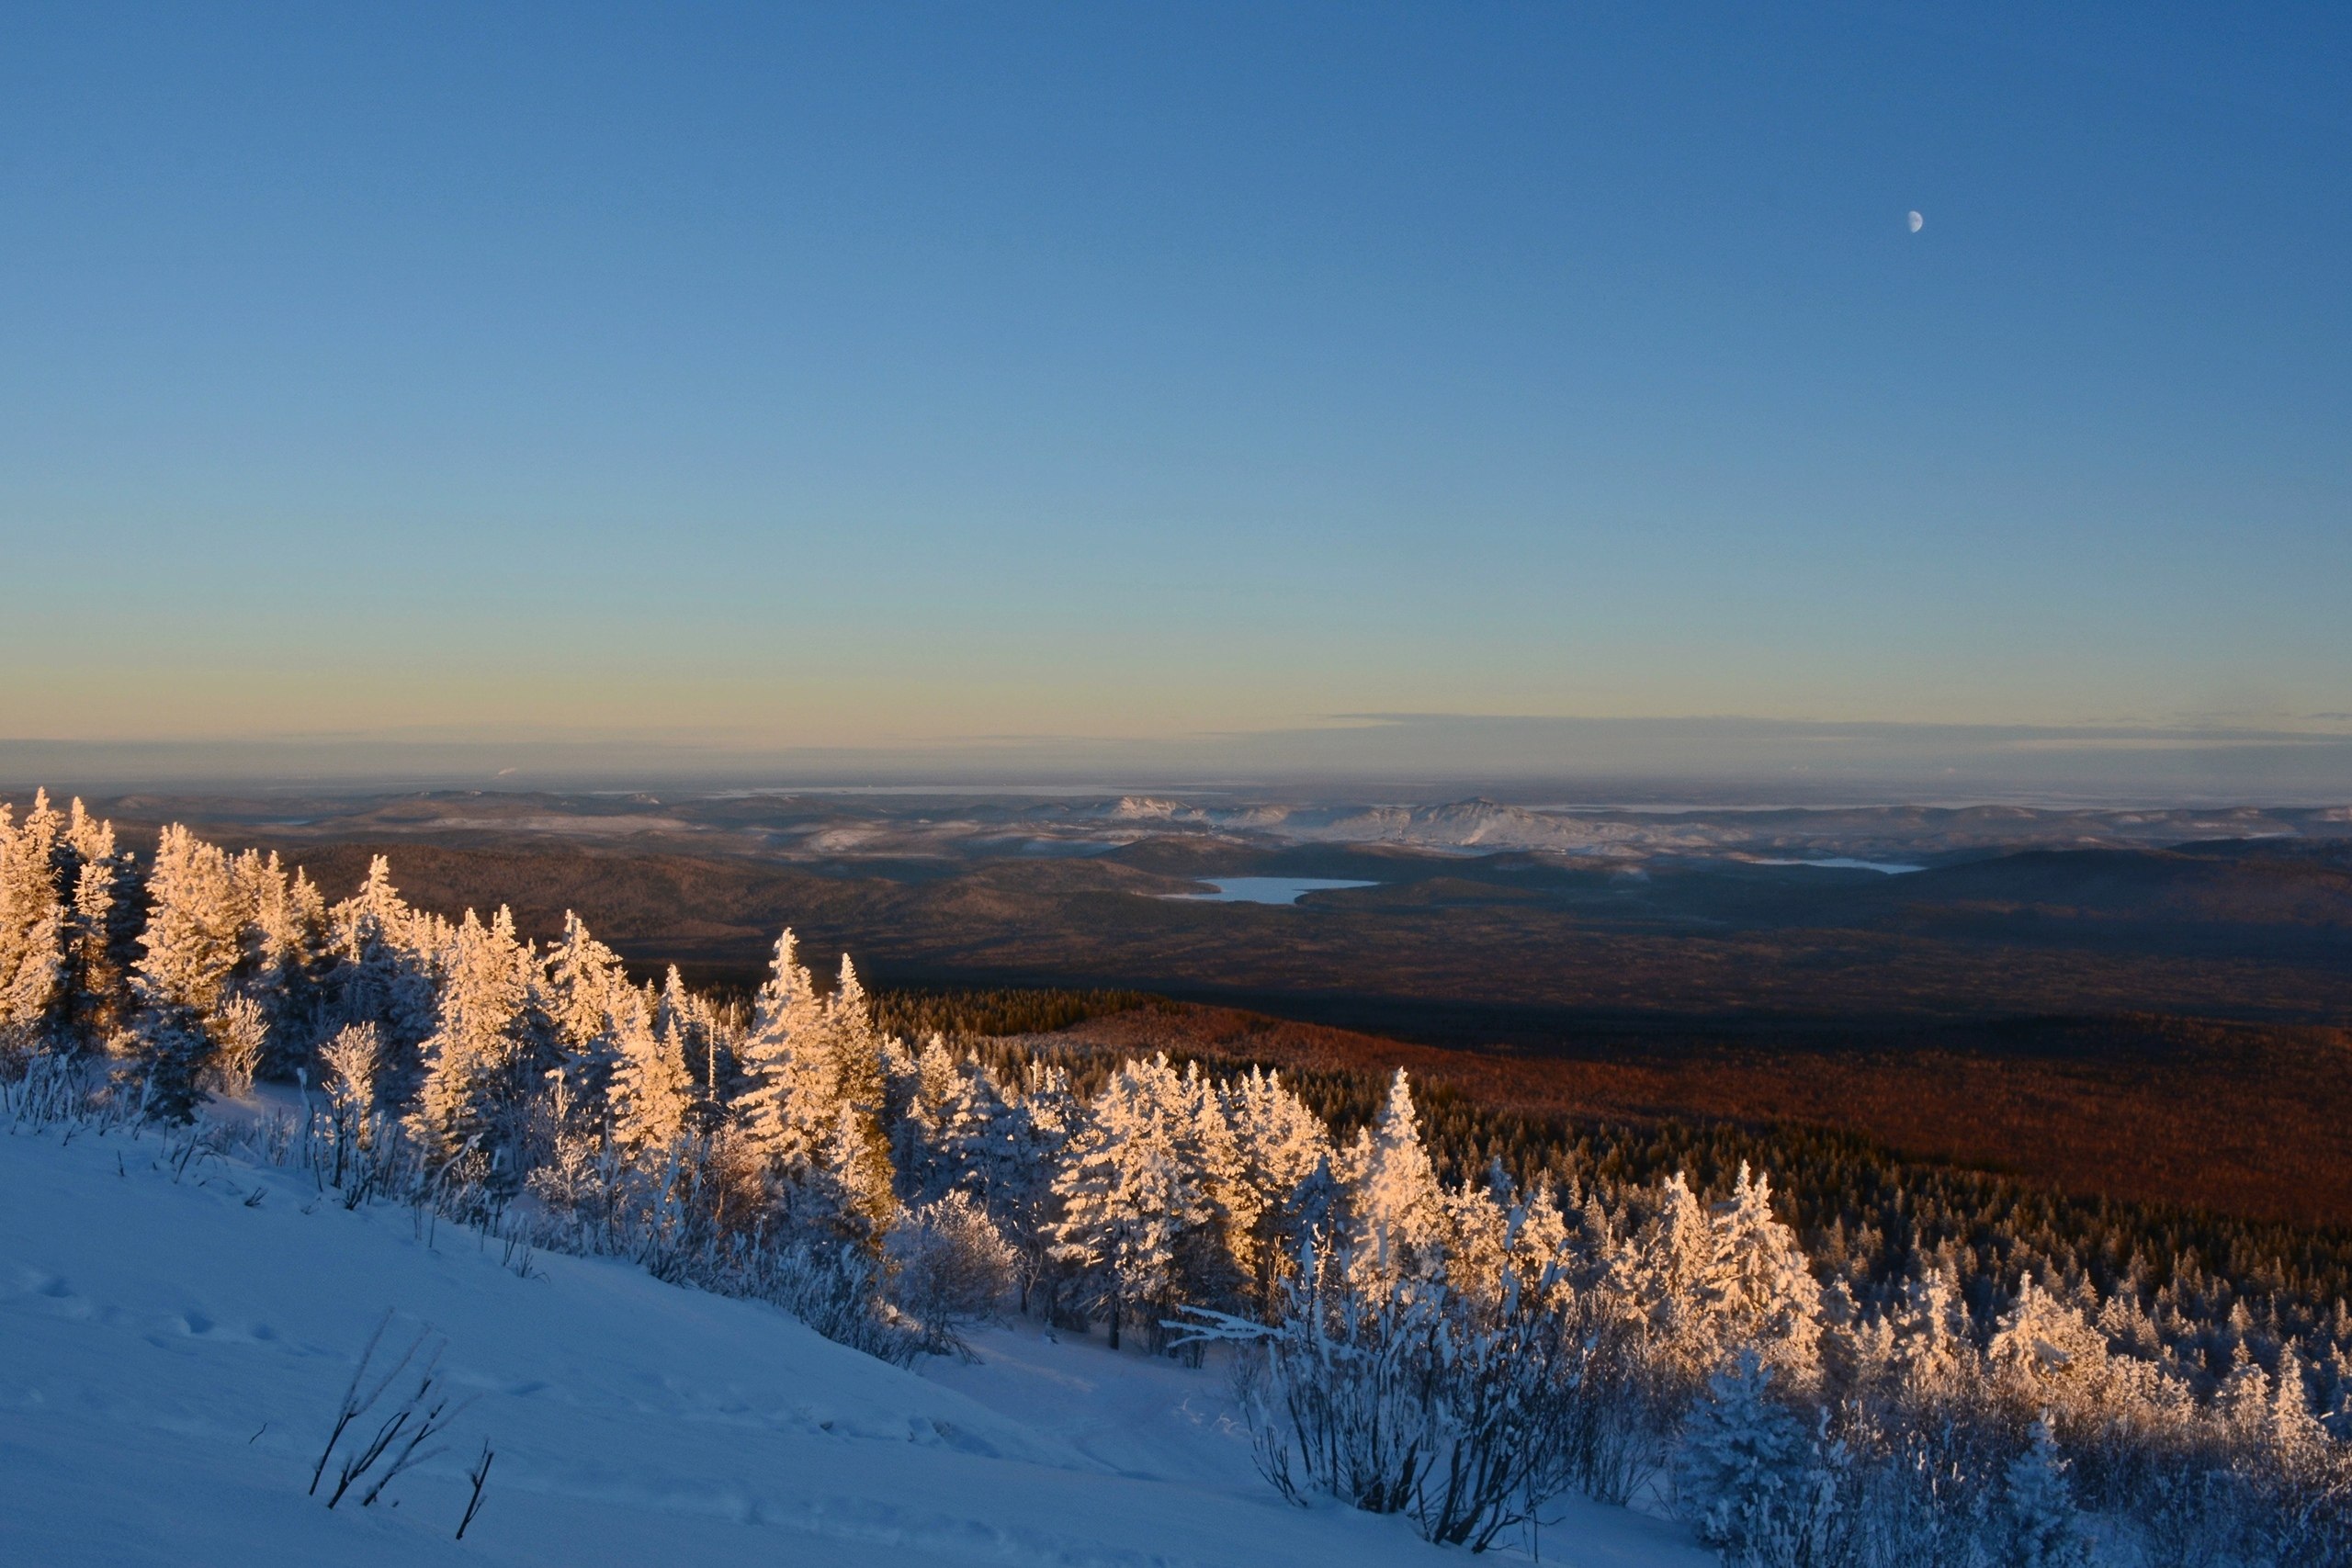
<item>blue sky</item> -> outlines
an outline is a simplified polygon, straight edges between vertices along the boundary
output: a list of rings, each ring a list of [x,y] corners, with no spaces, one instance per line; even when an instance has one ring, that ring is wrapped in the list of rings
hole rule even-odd
[[[2352,14],[2342,7],[1998,7],[1019,6],[218,7],[14,5],[0,18],[0,736],[102,739],[533,735],[891,749],[1012,736],[1145,739],[1302,728],[1363,713],[2339,731],[2352,728]]]

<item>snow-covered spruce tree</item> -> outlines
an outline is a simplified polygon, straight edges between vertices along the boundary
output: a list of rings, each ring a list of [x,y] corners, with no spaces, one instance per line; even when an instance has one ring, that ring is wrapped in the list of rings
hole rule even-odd
[[[1509,1194],[1507,1178],[1499,1197],[1494,1182],[1502,1173],[1492,1170],[1487,1182],[1465,1179],[1453,1189],[1440,1191],[1446,1222],[1444,1254],[1447,1281],[1455,1290],[1479,1302],[1498,1302],[1508,1286],[1515,1286],[1518,1280],[1510,1267],[1511,1216],[1506,1205]]]
[[[244,906],[231,863],[223,852],[175,824],[163,829],[148,882],[149,909],[133,985],[142,1006],[172,1005],[206,1018],[217,1010],[243,953]]]
[[[1400,1068],[1394,1075],[1385,1110],[1375,1125],[1362,1135],[1353,1159],[1353,1180],[1350,1198],[1355,1222],[1355,1266],[1385,1277],[1429,1272],[1442,1262],[1446,1225],[1444,1205],[1434,1169],[1419,1136],[1418,1117],[1406,1072]]]
[[[2261,1543],[2277,1562],[2352,1563],[2352,1441],[2334,1438],[2314,1413],[2305,1386],[2303,1361],[2291,1348],[2281,1352],[2265,1428],[2238,1462],[2252,1472],[2253,1488],[2266,1505]]]
[[[996,1105],[978,1130],[984,1141],[969,1146],[966,1157],[983,1172],[982,1190],[988,1211],[1016,1254],[1020,1311],[1057,1322],[1063,1309],[1062,1288],[1069,1270],[1054,1257],[1057,1224],[1063,1215],[1063,1200],[1056,1185],[1067,1163],[1069,1145],[1086,1121],[1084,1111],[1070,1088],[1067,1071],[1050,1064],[1030,1062],[1013,1086],[981,1073]]]
[[[1259,1189],[1250,1180],[1247,1158],[1216,1088],[1193,1063],[1187,1066],[1175,1141],[1179,1158],[1195,1175],[1205,1217],[1204,1223],[1178,1238],[1176,1292],[1188,1304],[1234,1310],[1244,1306],[1261,1269],[1256,1252],[1262,1201]]]
[[[111,826],[90,817],[78,798],[62,816],[51,806],[45,792],[37,792],[22,823],[16,822],[11,806],[0,802],[0,1064],[38,1049],[86,1050],[102,1045],[123,1028],[129,1014],[126,972],[133,955],[138,912],[130,897],[130,857],[116,848]]]
[[[2112,1440],[2143,1412],[2135,1411],[2137,1393],[2162,1392],[2134,1385],[2142,1381],[2131,1369],[2117,1366],[2107,1340],[2077,1307],[2029,1277],[2021,1281],[2010,1310],[2000,1317],[1986,1349],[1990,1395],[2006,1408],[2019,1433],[2034,1419],[2047,1419],[2063,1445],[2079,1456],[2112,1450]],[[2103,1455],[2094,1459],[2092,1480],[2098,1486],[2118,1479]]]
[[[1825,1359],[1845,1370],[1837,1427],[1854,1457],[1857,1547],[1862,1562],[1916,1568],[1987,1568],[2007,1472],[2018,1446],[2012,1422],[1988,1398],[1984,1364],[1948,1278],[1932,1269],[1895,1299],[1849,1325],[1830,1341],[1836,1354]]]
[[[511,913],[503,907],[487,927],[469,909],[451,942],[439,998],[438,1025],[424,1047],[425,1078],[407,1123],[434,1168],[453,1183],[479,1183],[519,1177],[513,1165],[525,1103],[543,1065],[534,1060],[528,1018],[530,958],[515,936]]]
[[[828,1047],[836,1122],[826,1147],[825,1166],[842,1204],[842,1217],[862,1238],[876,1244],[889,1228],[897,1213],[896,1181],[885,1122],[888,1085],[886,1042],[873,1023],[871,1005],[848,954],[842,956],[834,992],[826,1000],[822,1030]]]
[[[671,1021],[658,1035],[639,995],[623,989],[615,998],[600,1037],[609,1037],[615,1064],[610,1069],[607,1097],[613,1137],[623,1149],[633,1152],[666,1149],[686,1132],[694,1105],[694,1089],[686,1068],[687,1048],[680,1025]]]
[[[966,1191],[988,1209],[994,1192],[1012,1174],[1006,1167],[1016,1156],[1010,1123],[1012,1111],[997,1081],[973,1055],[951,1061],[943,1038],[933,1034],[917,1058],[918,1092],[901,1125],[911,1159],[899,1166],[902,1189],[920,1201],[930,1201],[951,1191]]]
[[[1751,1174],[1743,1161],[1731,1199],[1717,1206],[1711,1227],[1712,1246],[1703,1280],[1704,1298],[1718,1342],[1754,1347],[1789,1382],[1806,1386],[1818,1374],[1821,1292],[1793,1233],[1771,1214],[1769,1178]]]
[[[1206,1223],[1210,1213],[1196,1173],[1188,1168],[1179,1142],[1186,1129],[1184,1086],[1162,1055],[1150,1063],[1129,1061],[1119,1067],[1091,1103],[1053,1185],[1064,1213],[1051,1226],[1053,1258],[1071,1267],[1088,1312],[1107,1321],[1111,1347],[1118,1348],[1125,1320],[1134,1315],[1150,1325],[1155,1347],[1163,1337],[1159,1323],[1178,1303],[1178,1247],[1187,1232]]]
[[[895,1095],[890,1123],[891,1154],[902,1200],[910,1204],[928,1203],[950,1190],[967,1188],[967,1174],[951,1151],[957,1139],[952,1125],[960,1111],[969,1108],[967,1082],[940,1034],[933,1032],[914,1054],[903,1093]]]
[[[625,1017],[645,1018],[644,999],[629,983],[618,955],[594,937],[575,912],[566,910],[562,932],[545,955],[545,1003],[567,1080],[576,1093],[591,1100],[600,1096],[619,1055],[618,1027]]]
[[[135,869],[129,851],[117,848],[112,823],[91,817],[79,798],[72,801],[64,836],[72,864],[66,945],[65,1021],[69,1041],[77,1050],[102,1046],[128,1023],[131,1004],[128,977],[138,951],[136,940],[142,922],[135,896]]]
[[[808,971],[798,963],[796,937],[788,928],[778,939],[770,976],[756,997],[751,1023],[740,1049],[747,1087],[734,1106],[741,1144],[767,1181],[787,1184],[806,1177],[838,1119],[838,1094],[824,1009]]]
[[[392,885],[388,859],[377,855],[363,884],[351,898],[332,907],[327,917],[331,952],[325,982],[332,1022],[375,1025],[380,1042],[379,1096],[391,1103],[403,1103],[414,1094],[422,1077],[423,1043],[439,1025],[438,988],[444,958],[453,945],[453,933],[444,919],[412,909]]]
[[[1250,1296],[1258,1311],[1270,1311],[1281,1284],[1295,1268],[1300,1250],[1316,1225],[1331,1217],[1312,1203],[1307,1184],[1319,1169],[1328,1175],[1332,1148],[1329,1128],[1273,1074],[1253,1066],[1249,1073],[1230,1080],[1221,1090],[1224,1106],[1241,1152],[1243,1179],[1255,1192],[1256,1218],[1248,1258]]]
[[[325,962],[327,914],[323,897],[299,868],[289,877],[277,853],[247,851],[230,861],[230,872],[241,920],[239,961],[229,982],[228,990],[259,1009],[267,1036],[264,1055],[255,1064],[255,1074],[283,1078],[306,1063],[323,1027],[323,995],[319,987]]]
[[[217,847],[199,840],[176,823],[164,829],[148,881],[149,912],[131,983],[137,1007],[131,1032],[132,1066],[148,1115],[167,1122],[187,1122],[208,1095],[202,1081],[210,1066],[227,985],[240,957],[244,911],[227,856]]]
[[[0,802],[0,1069],[19,1063],[49,1043],[65,964],[66,912],[58,893],[53,864],[57,841],[55,817],[42,793],[22,824],[14,821],[12,806]]]
[[[2083,1568],[2089,1561],[2089,1543],[2076,1508],[2066,1472],[2069,1466],[2057,1449],[2048,1421],[2037,1420],[2031,1427],[2027,1448],[2012,1461],[2007,1471],[1999,1525],[1998,1561],[2014,1568]]]
[[[700,1089],[699,1101],[709,1111],[715,1111],[722,1098],[720,1088],[721,1056],[728,1051],[727,1029],[708,999],[688,988],[675,964],[669,967],[653,1012],[657,1032],[671,1040],[693,1083]]]
[[[1719,1551],[1729,1568],[1824,1568],[1838,1562],[1843,1529],[1838,1495],[1843,1448],[1816,1435],[1802,1403],[1792,1406],[1779,1397],[1773,1368],[1754,1348],[1743,1348],[1708,1381],[1707,1392],[1691,1411],[1676,1466],[1679,1507],[1702,1542]]]
[[[1551,1306],[1581,1291],[1589,1292],[1598,1281],[1597,1271],[1576,1257],[1570,1247],[1571,1232],[1548,1174],[1540,1178],[1533,1190],[1519,1197],[1510,1208],[1505,1239],[1508,1262],[1521,1282],[1522,1292]]]

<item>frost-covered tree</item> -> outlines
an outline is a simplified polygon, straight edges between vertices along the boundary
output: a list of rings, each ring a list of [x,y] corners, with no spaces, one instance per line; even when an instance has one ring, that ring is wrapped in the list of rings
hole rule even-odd
[[[2078,1309],[2029,1278],[2021,1281],[2015,1303],[1996,1325],[1987,1350],[1990,1393],[2024,1420],[2041,1415],[2062,1434],[2092,1431],[2108,1425],[2122,1403],[2107,1340]]]
[[[842,1224],[864,1240],[876,1241],[888,1227],[897,1203],[888,1129],[889,1051],[872,1021],[871,1005],[846,954],[832,995],[820,999],[789,930],[779,938],[769,979],[763,987],[738,1053],[748,1084],[736,1104],[739,1145],[788,1220],[819,1218]]]
[[[1196,1064],[1189,1065],[1183,1078],[1175,1142],[1180,1160],[1194,1177],[1204,1211],[1204,1222],[1181,1237],[1178,1244],[1178,1292],[1187,1303],[1222,1308],[1241,1306],[1261,1272],[1258,1251],[1263,1197],[1250,1178],[1249,1161],[1216,1086],[1204,1077]]]
[[[2080,1568],[2089,1561],[2089,1542],[2072,1495],[2067,1462],[2059,1452],[2048,1421],[2037,1419],[2032,1426],[2027,1448],[2011,1461],[2006,1472],[1999,1543],[2000,1561],[2011,1568]]]
[[[1838,1471],[1843,1453],[1811,1432],[1803,1415],[1778,1397],[1773,1369],[1752,1348],[1744,1348],[1709,1380],[1706,1393],[1692,1409],[1677,1463],[1679,1505],[1702,1541],[1720,1551],[1726,1563],[1756,1568],[1803,1568],[1828,1562],[1838,1526]]]
[[[389,1100],[402,1101],[413,1094],[422,1072],[421,1048],[439,1024],[438,987],[444,958],[453,946],[453,934],[442,919],[411,908],[393,886],[388,859],[377,855],[361,887],[350,898],[334,906],[327,916],[331,953],[325,983],[334,1020],[376,1026],[380,1044],[379,1090]]]
[[[546,953],[544,991],[550,1025],[566,1066],[579,1085],[594,1085],[613,1066],[617,1048],[616,1027],[625,1015],[644,1012],[642,998],[629,983],[620,958],[607,946],[595,939],[575,912],[566,910],[561,934]]]
[[[757,995],[751,1022],[739,1051],[748,1086],[735,1106],[743,1147],[771,1178],[791,1180],[810,1169],[838,1120],[838,1095],[826,1011],[808,971],[799,964],[795,935],[788,928],[778,939],[769,977]]]
[[[671,1040],[692,1081],[703,1084],[715,1100],[718,1078],[718,1058],[725,1029],[708,999],[687,987],[676,964],[668,967],[654,1010],[656,1032]]]
[[[610,1033],[615,1064],[610,1072],[608,1100],[614,1138],[626,1150],[665,1149],[685,1132],[695,1101],[684,1042],[674,1021],[658,1034],[639,996],[625,990],[616,996],[602,1033]]]
[[[7,803],[0,803],[0,1056],[43,1047],[79,1050],[104,1043],[122,1028],[128,1016],[127,967],[133,957],[138,912],[129,898],[130,856],[116,848],[111,826],[91,817],[77,798],[65,815],[53,809],[45,792],[38,792],[21,824]]]
[[[1295,1269],[1303,1244],[1309,1240],[1315,1226],[1329,1216],[1313,1199],[1329,1198],[1328,1182],[1332,1148],[1329,1132],[1321,1120],[1283,1083],[1279,1074],[1255,1067],[1223,1087],[1223,1102],[1241,1154],[1243,1179],[1254,1191],[1257,1213],[1250,1255],[1251,1296],[1261,1306],[1270,1305],[1280,1283]],[[1309,1180],[1322,1171],[1328,1187],[1311,1190]]]
[[[519,1133],[515,1114],[535,1077],[526,1009],[531,964],[514,933],[512,915],[503,907],[487,927],[469,909],[451,942],[439,1000],[438,1025],[424,1045],[425,1078],[409,1119],[409,1129],[438,1168],[459,1167],[485,1179],[503,1168]]]
[[[149,911],[133,985],[141,1003],[146,1008],[175,1007],[203,1019],[216,1011],[243,953],[244,905],[229,859],[218,847],[200,840],[177,824],[164,828],[148,881]]]
[[[1570,1228],[1548,1176],[1513,1207],[1509,1222],[1506,1241],[1507,1258],[1523,1291],[1555,1310],[1576,1285],[1567,1272]]]
[[[77,1046],[102,1045],[126,1024],[131,1004],[128,983],[141,922],[134,893],[134,868],[130,852],[117,848],[112,824],[90,816],[78,797],[72,802],[64,837],[72,863],[64,985],[68,1033]]]
[[[257,1069],[285,1077],[304,1061],[320,1030],[322,998],[318,989],[325,954],[327,914],[323,897],[299,867],[289,877],[276,852],[247,851],[230,861],[230,873],[241,921],[239,958],[229,988],[261,1008],[274,1047]]]
[[[887,1149],[876,1134],[873,1117],[855,1103],[845,1100],[839,1105],[834,1131],[822,1150],[820,1170],[821,1184],[821,1210],[848,1235],[871,1247],[879,1245],[899,1213],[893,1174]]]
[[[1679,1170],[1661,1184],[1652,1206],[1654,1212],[1638,1230],[1621,1236],[1608,1253],[1609,1292],[1627,1315],[1639,1323],[1661,1371],[1670,1371],[1694,1391],[1724,1355],[1719,1318],[1710,1303],[1707,1282],[1713,1270],[1716,1241],[1711,1217]]]
[[[28,1053],[44,1043],[59,996],[65,963],[66,911],[58,894],[55,878],[56,816],[41,794],[23,824],[15,823],[11,806],[0,802],[0,1057]]]
[[[2352,1439],[2332,1436],[2312,1408],[2304,1359],[2290,1347],[2282,1350],[2259,1430],[2241,1444],[2235,1463],[2245,1491],[2254,1500],[2252,1539],[2276,1563],[2352,1563]],[[2344,1399],[2341,1408],[2352,1416],[2352,1399]]]
[[[1394,1076],[1383,1114],[1360,1142],[1351,1199],[1357,1228],[1356,1247],[1359,1265],[1385,1274],[1426,1272],[1442,1261],[1446,1225],[1444,1203],[1431,1163],[1419,1135],[1419,1122],[1407,1074],[1401,1067]]]
[[[833,1194],[840,1221],[860,1238],[875,1242],[888,1229],[897,1211],[895,1179],[886,1122],[888,1085],[888,1043],[873,1024],[870,1003],[849,956],[843,954],[835,988],[820,1010],[808,1074],[816,1108],[831,1106],[832,1121],[821,1147],[821,1168]]]
[[[950,1152],[956,1139],[952,1123],[969,1108],[969,1087],[941,1035],[933,1032],[914,1055],[901,1091],[894,1094],[890,1126],[892,1156],[903,1199],[912,1203],[925,1203],[968,1184]]]
[[[1210,1214],[1196,1173],[1187,1168],[1180,1145],[1186,1107],[1182,1082],[1161,1057],[1150,1063],[1130,1061],[1119,1068],[1089,1107],[1084,1124],[1072,1141],[1053,1188],[1064,1213],[1051,1227],[1054,1257],[1075,1269],[1082,1296],[1093,1314],[1105,1319],[1114,1349],[1131,1314],[1154,1324],[1176,1304],[1179,1244],[1188,1230],[1205,1224]]]
[[[1070,1144],[1085,1122],[1085,1112],[1070,1088],[1067,1071],[1057,1066],[1031,1061],[1019,1079],[1009,1087],[982,1073],[993,1106],[974,1128],[979,1138],[964,1156],[981,1174],[981,1189],[989,1212],[1017,1255],[1021,1310],[1054,1316],[1058,1307],[1061,1279],[1055,1260],[1056,1227],[1064,1209],[1057,1183],[1066,1166]]]
[[[1732,1197],[1716,1210],[1711,1228],[1713,1243],[1703,1280],[1704,1300],[1716,1321],[1719,1342],[1754,1347],[1786,1377],[1804,1382],[1815,1376],[1818,1362],[1820,1290],[1792,1232],[1771,1213],[1769,1178],[1751,1174],[1743,1161]]]
[[[186,1121],[207,1096],[202,1083],[215,1053],[228,984],[241,955],[244,909],[229,860],[219,848],[198,840],[182,825],[164,828],[148,881],[149,912],[131,983],[138,1008],[130,1033],[134,1072],[144,1080],[143,1097],[148,1114],[168,1121]]]
[[[1446,1224],[1444,1246],[1446,1274],[1450,1285],[1476,1302],[1498,1303],[1508,1291],[1523,1287],[1511,1265],[1511,1215],[1506,1205],[1507,1189],[1498,1196],[1493,1179],[1501,1173],[1493,1172],[1488,1182],[1464,1181],[1441,1193]]]
[[[322,1083],[334,1114],[348,1121],[355,1128],[365,1122],[377,1109],[377,1080],[379,1068],[380,1041],[376,1026],[371,1023],[345,1025],[320,1047]]]

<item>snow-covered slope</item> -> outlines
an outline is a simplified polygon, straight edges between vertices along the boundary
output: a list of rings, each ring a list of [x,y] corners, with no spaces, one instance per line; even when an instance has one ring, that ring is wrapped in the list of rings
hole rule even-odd
[[[0,1137],[0,1561],[13,1564],[268,1568],[421,1562],[778,1564],[1433,1564],[1444,1557],[1396,1519],[1284,1506],[1256,1475],[1227,1406],[1224,1378],[1017,1327],[983,1337],[981,1363],[902,1371],[824,1340],[773,1309],[664,1285],[622,1263],[541,1256],[523,1279],[461,1229],[424,1235],[406,1209],[341,1210],[292,1173],[208,1159],[175,1181],[155,1137],[59,1137],[54,1132]],[[426,1323],[448,1339],[446,1366],[474,1404],[456,1426],[449,1455],[395,1483],[377,1507],[328,1510],[303,1489],[358,1348],[388,1306],[411,1334]],[[1541,1538],[1545,1561],[1640,1568],[1695,1568],[1710,1561],[1669,1525],[1572,1503]],[[464,1467],[486,1436],[498,1450],[482,1514],[458,1544]]]

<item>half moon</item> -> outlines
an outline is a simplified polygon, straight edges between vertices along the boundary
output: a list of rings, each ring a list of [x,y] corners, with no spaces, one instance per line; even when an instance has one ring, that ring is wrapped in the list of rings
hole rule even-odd
[[[1908,212],[1907,220],[1909,231],[1914,233],[1919,232],[1924,228],[1924,219],[1921,213],[1916,209]]]

